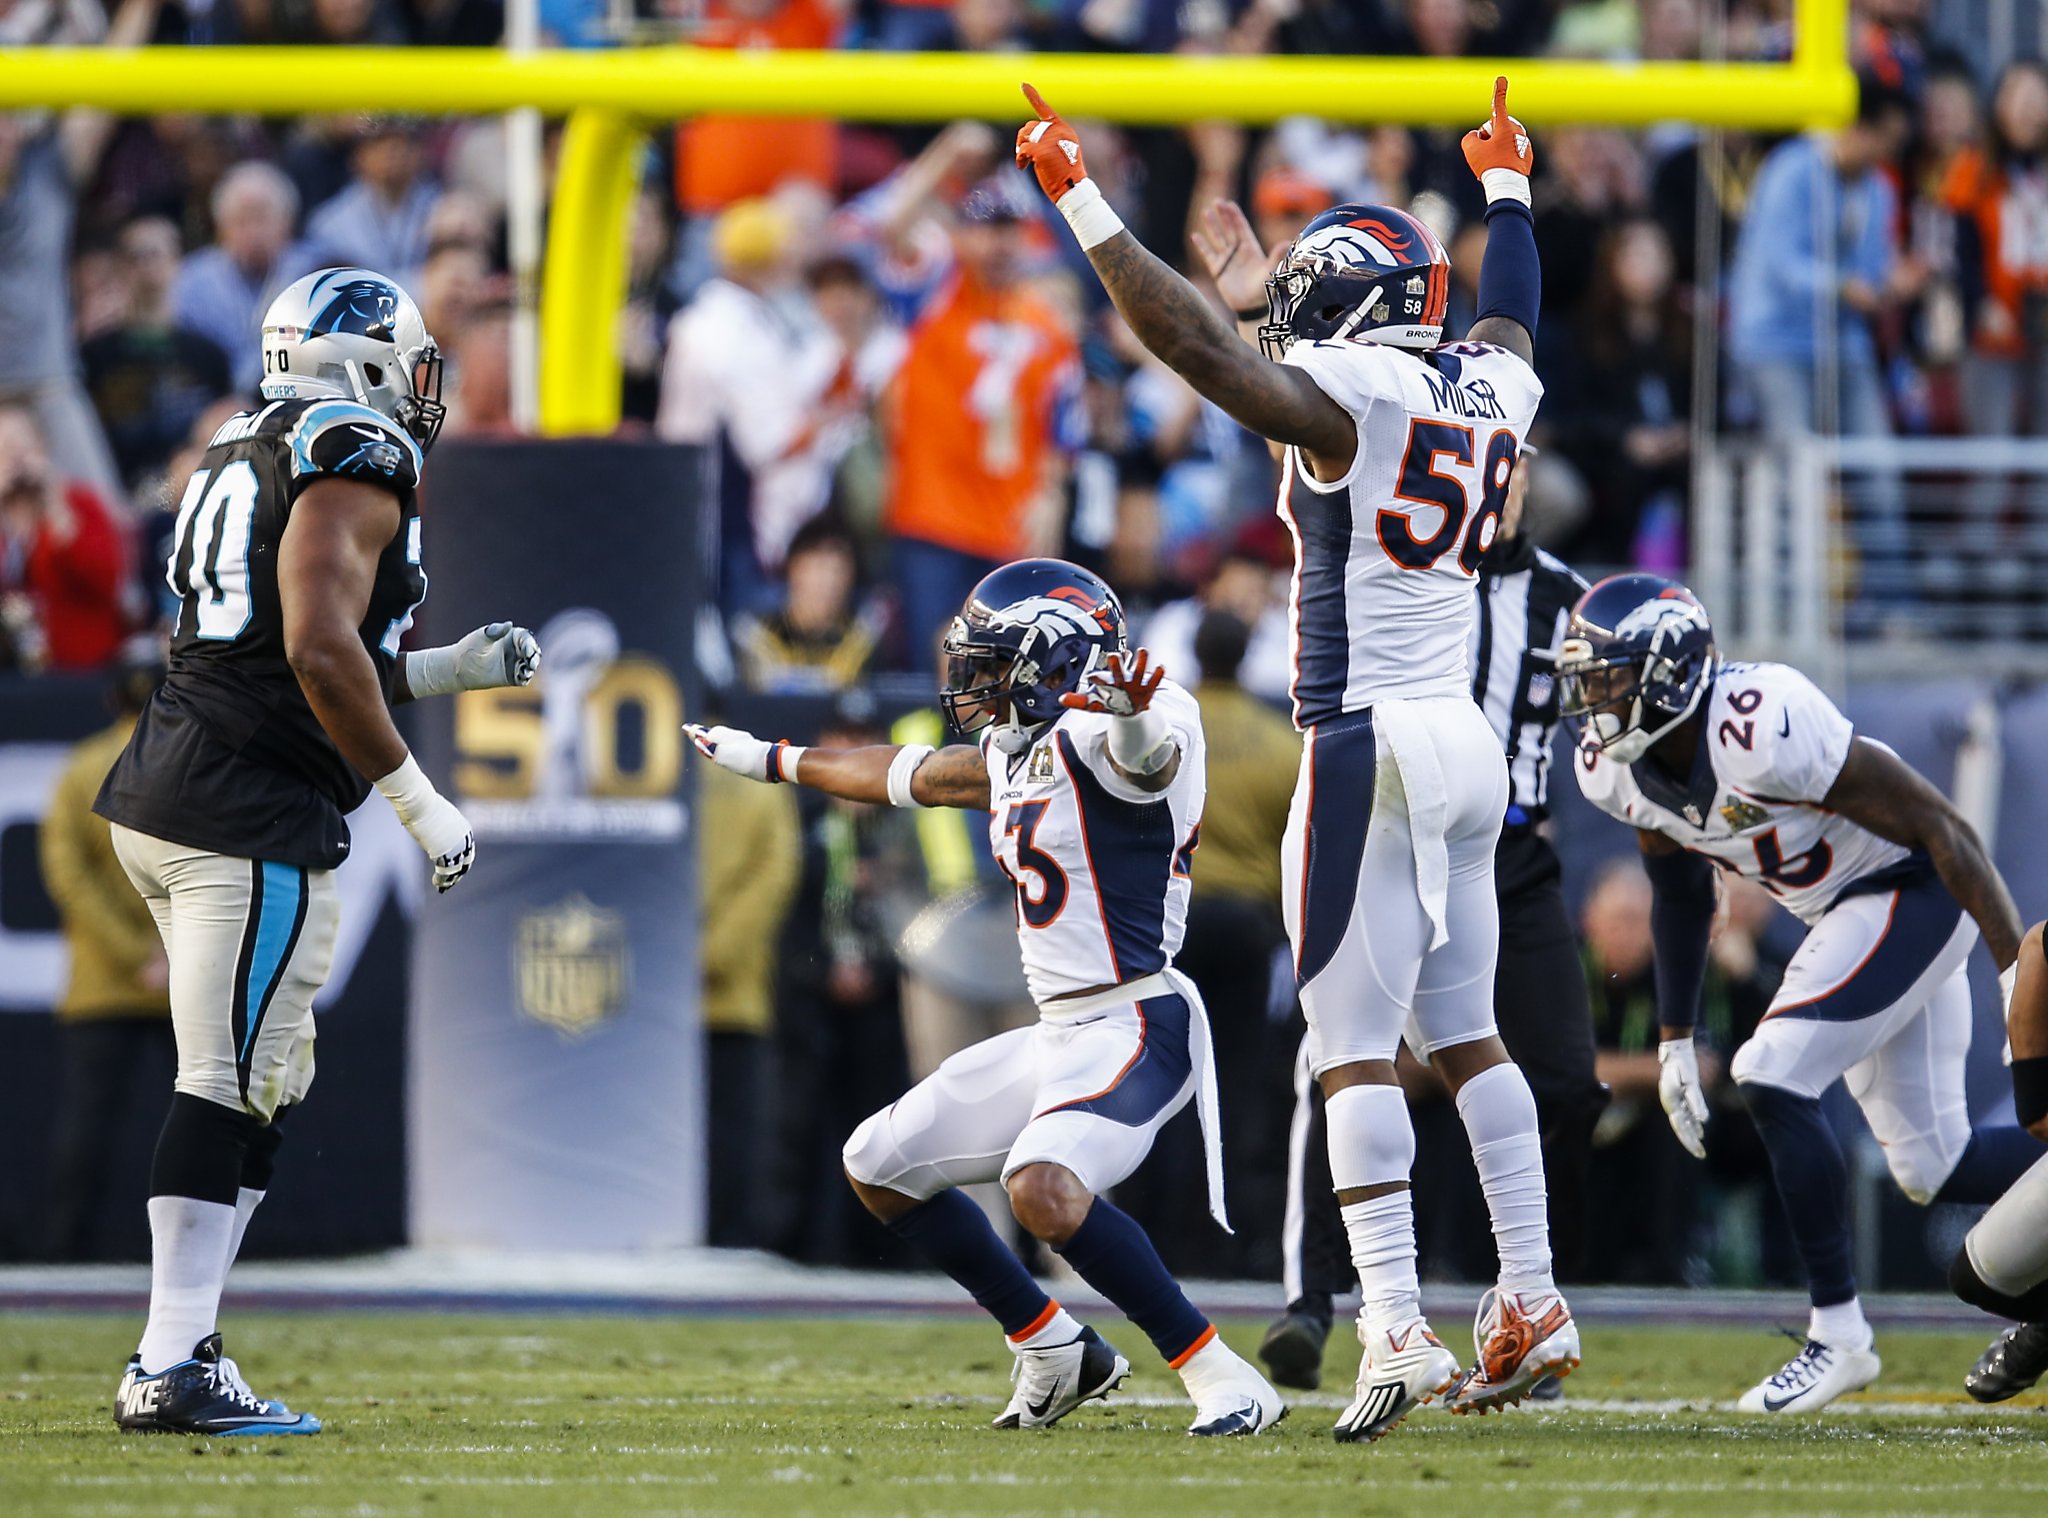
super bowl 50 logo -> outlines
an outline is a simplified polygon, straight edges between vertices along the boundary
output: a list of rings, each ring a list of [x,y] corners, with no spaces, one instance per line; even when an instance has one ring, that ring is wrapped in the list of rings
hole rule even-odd
[[[642,654],[622,652],[616,627],[603,612],[579,607],[558,614],[537,631],[545,662],[532,687],[463,692],[455,705],[455,789],[478,836],[672,838],[683,832],[683,810],[676,795],[682,772],[683,693],[667,666]]]

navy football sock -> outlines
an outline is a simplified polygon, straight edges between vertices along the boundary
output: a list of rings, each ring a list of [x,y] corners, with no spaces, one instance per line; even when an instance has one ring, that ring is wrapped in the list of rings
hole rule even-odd
[[[2002,1126],[1975,1130],[1963,1154],[1933,1199],[1941,1203],[1989,1203],[1998,1200],[2029,1167],[2048,1153],[2044,1146],[2022,1128]]]
[[[999,1323],[1007,1336],[1021,1335],[1048,1314],[1053,1304],[1010,1249],[1001,1241],[978,1205],[956,1190],[944,1191],[887,1224],[892,1232],[919,1250],[925,1257],[969,1292]]]
[[[1818,1100],[1754,1082],[1740,1087],[1769,1155],[1774,1180],[1809,1279],[1810,1301],[1818,1308],[1851,1301],[1856,1295],[1852,1261],[1853,1243],[1848,1214],[1848,1176],[1845,1156]]]
[[[1141,1226],[1105,1198],[1097,1197],[1074,1235],[1058,1251],[1080,1276],[1120,1310],[1149,1337],[1163,1357],[1176,1368],[1213,1333],[1209,1322],[1189,1301],[1167,1270]]]

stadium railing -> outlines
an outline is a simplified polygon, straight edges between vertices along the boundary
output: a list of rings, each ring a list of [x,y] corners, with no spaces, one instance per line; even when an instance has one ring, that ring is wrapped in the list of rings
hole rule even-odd
[[[1812,437],[1781,447],[1725,442],[1706,463],[1694,518],[1693,579],[1729,652],[1797,663],[1833,689],[1855,678],[1942,678],[1953,672],[1957,648],[1968,647],[1973,670],[1996,679],[2038,677],[2048,650],[2048,439]]]

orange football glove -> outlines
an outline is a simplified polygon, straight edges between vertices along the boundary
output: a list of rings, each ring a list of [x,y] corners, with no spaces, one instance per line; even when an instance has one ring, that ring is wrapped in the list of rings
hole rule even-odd
[[[1050,108],[1032,85],[1021,86],[1038,119],[1021,127],[1017,135],[1015,160],[1018,167],[1032,169],[1045,193],[1055,204],[1079,183],[1088,177],[1077,132]]]
[[[1533,168],[1533,149],[1526,128],[1507,112],[1508,80],[1502,75],[1496,79],[1490,121],[1464,135],[1462,142],[1464,155],[1473,173],[1485,183],[1490,171],[1503,170],[1528,178]],[[1489,199],[1494,198],[1489,184]],[[1515,197],[1526,200],[1526,194]]]

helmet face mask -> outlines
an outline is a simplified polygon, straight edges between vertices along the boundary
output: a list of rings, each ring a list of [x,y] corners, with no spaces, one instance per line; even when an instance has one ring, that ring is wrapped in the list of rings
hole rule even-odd
[[[944,679],[939,703],[951,727],[964,738],[990,729],[992,743],[1004,754],[1019,754],[1064,711],[1059,697],[1077,688],[1108,656],[1125,648],[1122,609],[1108,586],[1090,572],[1061,560],[1023,560],[992,572],[978,585],[954,620],[943,645]]]
[[[1561,712],[1584,751],[1631,765],[1698,710],[1720,664],[1705,611],[1684,587],[1647,575],[1614,576],[1588,590],[1574,609],[1558,660]]]
[[[278,295],[264,316],[262,336],[264,376],[260,389],[267,400],[327,397],[352,400],[389,418],[427,451],[438,435],[447,413],[441,397],[444,363],[412,300],[393,282],[367,269],[337,268],[306,276]]]

